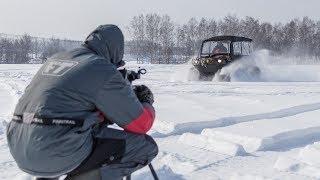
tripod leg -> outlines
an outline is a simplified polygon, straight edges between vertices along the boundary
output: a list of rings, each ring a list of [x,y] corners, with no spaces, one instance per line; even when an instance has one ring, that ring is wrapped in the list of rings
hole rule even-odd
[[[129,176],[126,176],[125,180],[131,180],[131,175],[127,175]]]
[[[159,180],[159,179],[151,163],[148,165],[153,176],[154,180]]]
[[[155,180],[159,180],[159,179],[151,163],[147,166],[149,166],[151,172],[154,179]],[[125,180],[131,180],[131,175],[127,175],[129,176],[126,176]]]

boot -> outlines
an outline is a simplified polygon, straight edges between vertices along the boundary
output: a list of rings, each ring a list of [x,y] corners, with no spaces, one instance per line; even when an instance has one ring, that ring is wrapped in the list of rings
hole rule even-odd
[[[101,180],[101,177],[100,170],[98,169],[94,170],[92,170],[88,172],[83,173],[78,175],[68,176],[64,179],[67,180]]]

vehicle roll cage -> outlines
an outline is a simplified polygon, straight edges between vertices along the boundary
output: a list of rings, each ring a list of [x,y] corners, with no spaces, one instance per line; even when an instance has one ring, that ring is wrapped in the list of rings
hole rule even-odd
[[[233,44],[235,42],[252,42],[253,40],[249,38],[237,36],[216,36],[205,40],[202,42],[199,54],[201,57],[204,43],[212,41],[214,42],[223,41],[228,41],[230,42],[229,46],[230,52],[225,54],[229,54],[234,55],[234,51]],[[242,45],[241,47],[241,53],[242,51]]]

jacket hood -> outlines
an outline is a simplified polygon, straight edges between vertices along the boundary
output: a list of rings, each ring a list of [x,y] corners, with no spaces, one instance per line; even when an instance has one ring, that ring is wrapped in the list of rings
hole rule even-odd
[[[124,48],[124,38],[123,34],[119,28],[115,25],[101,25],[92,32],[86,39],[84,43],[90,49],[94,51],[99,55],[106,58],[106,59],[110,59],[111,63],[112,63],[118,67],[122,65],[123,63],[122,58],[123,60]]]

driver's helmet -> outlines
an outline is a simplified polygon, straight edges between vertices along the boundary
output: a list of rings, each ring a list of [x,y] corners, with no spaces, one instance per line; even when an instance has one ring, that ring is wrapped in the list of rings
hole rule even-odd
[[[214,49],[213,50],[214,55],[215,54],[220,53],[226,53],[227,52],[227,48],[224,46],[222,42],[218,42]]]

